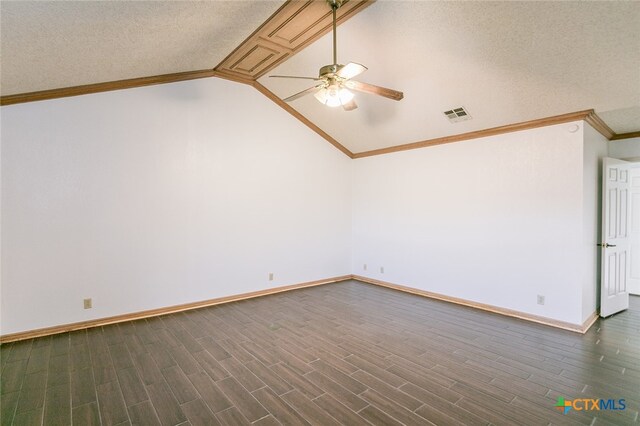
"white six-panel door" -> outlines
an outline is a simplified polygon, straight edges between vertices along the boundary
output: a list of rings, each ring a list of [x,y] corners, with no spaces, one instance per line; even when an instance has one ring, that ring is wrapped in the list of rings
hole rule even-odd
[[[628,282],[630,263],[629,240],[629,206],[630,172],[628,163],[619,159],[604,158],[603,167],[603,183],[602,194],[603,198],[602,229],[602,267],[600,316],[606,317],[628,308],[629,302]]]
[[[631,164],[630,175],[631,182],[630,195],[630,260],[630,272],[628,285],[630,294],[640,295],[640,163]]]

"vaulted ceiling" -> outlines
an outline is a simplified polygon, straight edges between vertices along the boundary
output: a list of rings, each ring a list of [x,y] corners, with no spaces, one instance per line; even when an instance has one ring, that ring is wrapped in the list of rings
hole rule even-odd
[[[321,105],[312,95],[290,102],[290,112],[355,153],[475,131],[593,108],[615,133],[622,134],[640,131],[640,2],[508,2],[380,1],[360,9],[338,27],[338,62],[359,62],[370,69],[356,79],[404,91],[404,99],[398,102],[358,92],[355,99],[360,108],[349,112]],[[223,61],[283,5],[283,1],[140,2],[118,1],[28,1],[0,2],[2,70],[0,87],[3,96],[111,81],[197,70],[211,70]],[[282,48],[276,68],[247,77],[249,82],[282,98],[311,86],[309,81],[268,78],[273,74],[316,76],[320,67],[331,63],[331,34],[326,34],[297,52]],[[473,119],[451,124],[442,111],[464,106]],[[261,40],[263,50],[271,53],[272,40]],[[319,27],[328,29],[325,15]],[[317,0],[323,8],[330,11],[324,0]]]
[[[341,26],[338,31],[339,63],[352,61],[366,65],[370,69],[356,79],[404,91],[403,101],[396,102],[365,94],[357,94],[358,109],[350,112],[324,107],[312,96],[293,101],[292,106],[352,151],[357,152],[488,128],[593,108],[617,134],[640,130],[640,2],[413,2],[379,1]],[[326,36],[274,70],[273,74],[298,75],[315,75],[320,66],[331,62],[331,38]],[[306,81],[263,78],[259,81],[278,95],[285,97],[310,85]],[[467,109],[473,119],[452,124],[442,112],[462,106]]]
[[[282,5],[281,1],[124,1],[0,1],[1,53],[2,57],[1,94],[6,95],[172,73],[213,68]]]

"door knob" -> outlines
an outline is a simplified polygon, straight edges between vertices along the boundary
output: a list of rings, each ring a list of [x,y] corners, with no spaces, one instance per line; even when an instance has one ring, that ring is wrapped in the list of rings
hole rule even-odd
[[[616,245],[614,245],[606,243],[598,243],[597,246],[600,246],[605,248],[612,247],[616,247]]]

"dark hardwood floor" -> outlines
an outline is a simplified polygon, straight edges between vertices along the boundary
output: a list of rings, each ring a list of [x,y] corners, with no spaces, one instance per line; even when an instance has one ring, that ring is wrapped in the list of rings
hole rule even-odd
[[[356,282],[348,281],[182,313],[2,345],[1,350],[1,425],[127,425],[131,424],[192,425],[294,425],[311,424],[437,425],[589,424],[620,425],[638,422],[640,399],[640,297],[631,297],[632,309],[595,324],[586,335],[582,335]],[[627,409],[615,411],[570,411],[565,415],[554,407],[559,396],[569,400],[581,398],[625,399]]]

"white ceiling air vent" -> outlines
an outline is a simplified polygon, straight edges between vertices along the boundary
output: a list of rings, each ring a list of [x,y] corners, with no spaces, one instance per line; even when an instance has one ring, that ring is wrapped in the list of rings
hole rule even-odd
[[[458,107],[450,110],[444,111],[444,115],[448,118],[451,123],[457,123],[457,122],[470,120],[472,118],[468,112],[464,107]]]

